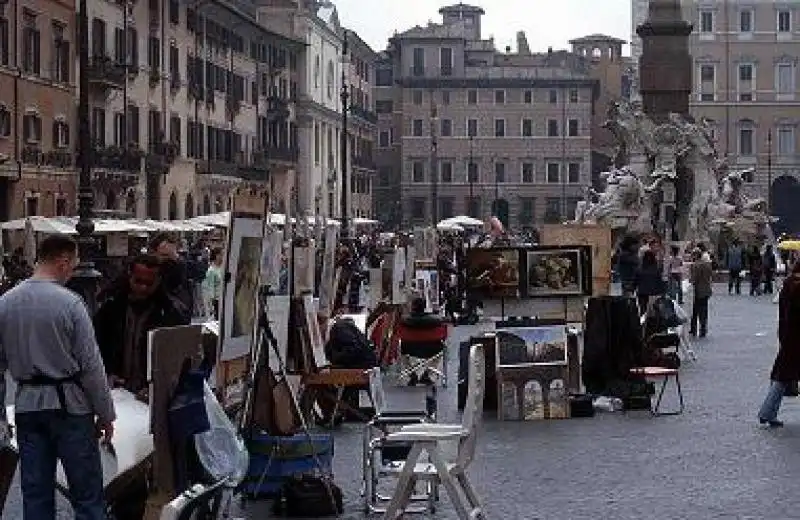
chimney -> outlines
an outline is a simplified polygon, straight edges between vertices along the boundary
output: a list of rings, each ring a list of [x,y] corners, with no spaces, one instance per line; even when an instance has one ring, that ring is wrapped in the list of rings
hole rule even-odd
[[[521,55],[530,55],[531,51],[524,31],[517,31],[517,52]]]

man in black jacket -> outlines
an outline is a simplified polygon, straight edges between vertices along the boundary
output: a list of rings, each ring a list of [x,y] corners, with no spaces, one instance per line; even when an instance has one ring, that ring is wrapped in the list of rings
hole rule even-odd
[[[150,256],[141,256],[132,261],[126,278],[109,292],[109,296],[100,307],[94,318],[95,334],[109,378],[114,385],[121,386],[134,393],[144,395],[147,388],[147,338],[150,331],[159,328],[186,325],[191,322],[191,309],[166,288],[162,281],[161,272],[162,265],[157,258]]]
[[[194,308],[194,290],[189,275],[186,263],[180,257],[178,250],[178,241],[176,237],[168,233],[157,233],[150,241],[149,253],[161,263],[160,275],[161,284],[166,292],[178,300],[189,309],[190,315]]]

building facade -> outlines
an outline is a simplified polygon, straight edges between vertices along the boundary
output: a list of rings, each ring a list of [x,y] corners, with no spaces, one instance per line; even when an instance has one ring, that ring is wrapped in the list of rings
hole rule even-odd
[[[11,0],[0,3],[0,219],[5,220],[35,215],[52,216],[72,215],[75,210],[76,196],[75,143],[77,139],[77,128],[75,124],[75,87],[77,77],[73,66],[75,51],[75,2],[71,0]]]
[[[374,148],[377,135],[377,116],[374,110],[374,102],[373,85],[375,74],[376,53],[352,30],[346,30],[346,37],[348,42],[349,58],[345,69],[348,88],[348,131],[350,155],[347,160],[352,161],[352,176],[349,181],[351,215],[356,217],[371,218],[373,214],[372,189],[374,179],[376,175],[376,166],[374,158]]]
[[[518,52],[498,52],[493,41],[481,37],[482,8],[461,4],[441,8],[442,23],[413,28],[392,37],[387,53],[391,57],[394,88],[393,109],[396,115],[392,129],[401,146],[400,187],[404,225],[428,223],[462,213],[481,218],[493,214],[513,229],[527,228],[543,222],[563,220],[573,213],[577,201],[582,199],[590,182],[592,109],[598,81],[591,78],[585,60],[566,52],[531,53],[523,34],[518,35]],[[387,150],[382,144],[379,133],[379,150]]]
[[[785,230],[800,231],[800,210],[796,205],[799,195],[800,155],[798,147],[800,95],[798,88],[798,66],[800,38],[800,5],[784,1],[739,2],[728,1],[709,4],[690,2],[684,3],[684,18],[695,26],[690,39],[690,50],[694,63],[694,91],[691,98],[691,111],[694,116],[708,118],[714,123],[717,150],[737,169],[756,168],[747,188],[751,195],[762,196],[771,203],[773,214],[780,218],[777,227]]]
[[[268,31],[257,24],[254,9],[249,12],[224,1],[187,3],[176,0],[149,0],[145,2],[90,0],[88,8],[90,47],[91,128],[94,147],[93,182],[96,194],[96,207],[154,218],[178,219],[228,209],[230,190],[247,182],[257,187],[273,186],[273,202],[280,206],[287,205],[274,186],[289,183],[297,161],[297,139],[292,102],[292,89],[303,50],[302,44]]]
[[[377,118],[377,135],[374,153],[377,171],[375,181],[372,186],[373,208],[373,217],[389,227],[395,229],[399,228],[403,221],[403,206],[401,198],[402,174],[402,133],[394,129],[402,129],[402,89],[394,87],[394,68],[392,55],[385,51],[378,54],[375,64],[375,80],[373,93]]]

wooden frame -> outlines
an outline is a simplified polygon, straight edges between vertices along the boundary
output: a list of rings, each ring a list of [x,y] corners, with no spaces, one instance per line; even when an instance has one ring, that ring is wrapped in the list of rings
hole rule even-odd
[[[563,248],[539,248],[525,251],[525,271],[522,277],[525,281],[524,293],[527,298],[558,296],[585,296],[585,281],[584,262],[582,258],[582,252],[580,248],[569,249]]]
[[[498,369],[508,368],[568,365],[566,324],[558,325],[527,326],[500,328],[496,329],[496,365]],[[519,342],[523,342],[520,346]]]

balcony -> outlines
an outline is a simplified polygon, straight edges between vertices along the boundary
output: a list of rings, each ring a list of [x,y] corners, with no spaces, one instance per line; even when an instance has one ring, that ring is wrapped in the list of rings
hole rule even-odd
[[[444,66],[439,68],[439,75],[442,77],[452,77],[454,74],[454,70],[452,66]]]
[[[57,149],[45,153],[43,160],[44,164],[53,168],[60,169],[69,169],[75,165],[74,157],[72,152],[66,149]]]
[[[157,142],[150,144],[148,153],[145,158],[145,170],[148,175],[166,175],[177,157],[180,149],[176,143],[168,142]]]
[[[131,143],[127,147],[113,146],[95,147],[92,159],[92,165],[93,169],[108,170],[132,173],[139,173],[142,165],[142,159],[145,158],[145,153],[137,144]]]
[[[200,175],[219,175],[233,177],[237,176],[240,164],[233,162],[218,160],[199,160],[196,164],[196,173]]]
[[[409,71],[409,75],[413,77],[424,77],[425,75],[425,70],[424,66],[420,65],[418,65],[410,67]]]
[[[362,107],[356,105],[350,106],[350,112],[354,117],[359,118],[369,123],[373,124],[377,124],[378,119],[377,114]]]
[[[109,57],[105,56],[98,57],[94,56],[90,61],[87,71],[88,79],[89,83],[103,89],[123,89],[126,81],[125,65],[116,62]]]
[[[23,164],[30,165],[39,165],[43,164],[44,155],[39,144],[29,144],[24,147],[21,152],[20,159]]]
[[[161,82],[164,78],[164,76],[159,69],[152,69],[149,74],[149,82],[150,88],[154,89],[154,88],[158,87]]]
[[[227,115],[231,118],[239,114],[241,110],[242,101],[231,95],[227,95],[226,98],[226,111]]]
[[[238,170],[238,176],[244,180],[250,181],[265,182],[269,179],[269,160],[266,152],[260,151],[252,153],[249,161],[243,160],[240,164]]]
[[[299,148],[288,146],[267,146],[263,152],[269,161],[277,161],[294,163],[298,161],[299,155]]]
[[[172,71],[170,74],[170,88],[172,91],[176,91],[180,89],[181,85],[181,79],[179,71]]]
[[[266,118],[270,121],[284,121],[289,118],[290,114],[288,103],[285,99],[275,96],[271,96],[267,98],[267,103]]]
[[[358,156],[359,155],[353,157],[353,165],[356,167],[369,170],[376,170],[377,168],[376,164],[372,156],[368,155],[364,155]]]

